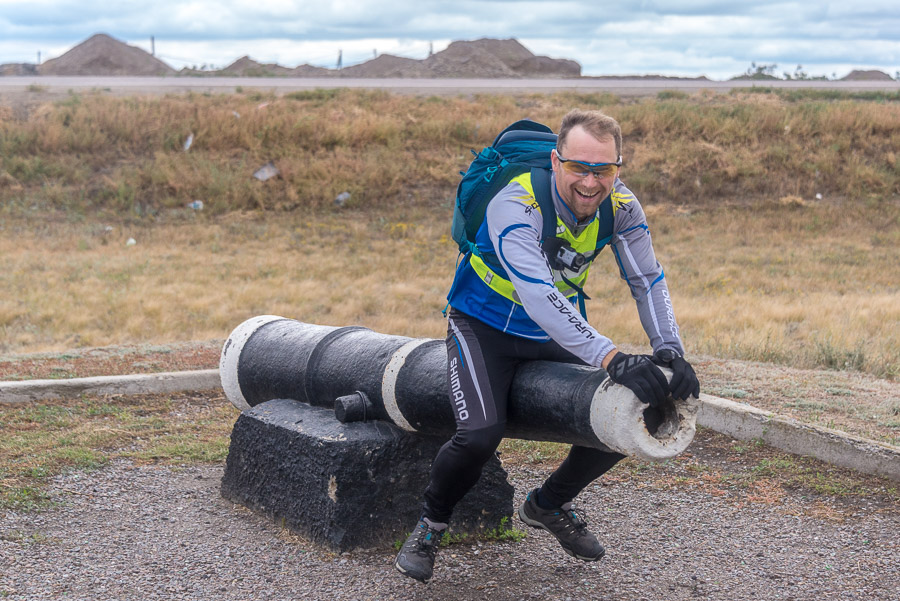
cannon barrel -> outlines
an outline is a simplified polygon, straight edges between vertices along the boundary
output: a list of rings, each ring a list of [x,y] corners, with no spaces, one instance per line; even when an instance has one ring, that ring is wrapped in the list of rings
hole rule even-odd
[[[241,411],[276,398],[297,400],[317,406],[334,407],[341,422],[357,419],[376,419],[388,421],[405,430],[426,435],[448,435],[456,430],[447,372],[447,355],[444,341],[384,335],[359,326],[337,327],[309,324],[277,316],[266,315],[252,318],[239,325],[224,343],[220,361],[220,377],[227,398]],[[612,383],[604,370],[571,364],[542,361],[526,362],[516,373],[511,391],[506,437],[566,443],[613,450],[653,461],[671,458],[685,449],[693,438],[699,401],[692,398],[685,402],[669,399],[660,410],[643,405],[629,389]]]

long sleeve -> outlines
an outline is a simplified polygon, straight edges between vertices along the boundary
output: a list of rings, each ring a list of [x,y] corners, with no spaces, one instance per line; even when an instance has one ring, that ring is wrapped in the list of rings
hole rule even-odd
[[[615,348],[614,344],[590,325],[580,314],[575,306],[559,292],[554,283],[554,275],[540,246],[542,218],[536,202],[516,183],[505,188],[490,203],[486,215],[490,238],[499,261],[506,271],[527,314],[556,342],[589,364],[599,366],[604,357]]]
[[[663,269],[655,257],[651,237],[644,213],[640,205],[631,193],[623,187],[613,193],[613,200],[618,203],[615,218],[614,234],[611,243],[622,278],[626,281],[637,306],[640,319],[654,352],[662,348],[670,348],[683,355],[684,351]]]

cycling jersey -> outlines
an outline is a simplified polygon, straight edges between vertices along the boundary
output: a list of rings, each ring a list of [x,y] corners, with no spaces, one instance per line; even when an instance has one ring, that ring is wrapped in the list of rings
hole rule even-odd
[[[513,284],[516,298],[510,298],[494,290],[468,257],[459,267],[448,299],[451,306],[503,332],[537,341],[554,340],[589,365],[600,366],[603,358],[614,348],[614,343],[591,326],[559,288],[559,283],[585,272],[573,273],[551,269],[539,243],[544,235],[542,218],[530,184],[530,173],[508,183],[489,203],[485,219],[476,236],[476,243],[480,253],[499,266],[496,274]],[[654,352],[665,347],[684,353],[662,268],[656,260],[647,223],[639,202],[618,177],[610,194],[613,208],[613,234],[609,243],[623,279],[627,282],[638,309],[640,319]],[[571,237],[577,238],[599,218],[599,213],[579,224],[556,190],[555,178],[551,173],[551,191],[559,222]]]

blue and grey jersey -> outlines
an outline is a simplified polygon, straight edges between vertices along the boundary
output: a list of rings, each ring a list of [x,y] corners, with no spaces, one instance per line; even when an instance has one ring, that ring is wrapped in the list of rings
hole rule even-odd
[[[560,294],[555,284],[563,275],[551,268],[541,248],[543,221],[532,194],[519,183],[511,182],[490,201],[484,221],[476,237],[476,243],[482,251],[493,252],[514,287],[518,304],[493,291],[468,264],[461,264],[448,300],[453,307],[501,331],[533,340],[554,340],[590,365],[600,366],[603,358],[615,347],[612,341],[600,333],[583,318],[573,304]],[[641,322],[654,351],[665,348],[684,353],[663,270],[656,259],[644,213],[638,201],[618,178],[611,192],[614,224],[610,245],[622,278],[626,281],[635,300]],[[556,190],[555,179],[550,178],[557,215],[575,237],[589,226],[592,219],[579,224]]]

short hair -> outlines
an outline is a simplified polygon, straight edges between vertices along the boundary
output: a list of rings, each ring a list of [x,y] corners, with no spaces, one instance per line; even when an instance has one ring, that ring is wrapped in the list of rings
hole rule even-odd
[[[622,135],[620,126],[615,119],[597,110],[591,110],[573,109],[564,116],[558,133],[557,150],[564,146],[567,137],[572,128],[580,126],[589,134],[598,140],[607,137],[613,137],[615,144],[617,157],[622,155]]]

